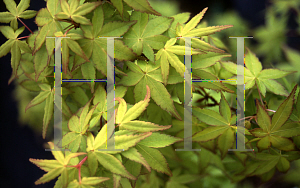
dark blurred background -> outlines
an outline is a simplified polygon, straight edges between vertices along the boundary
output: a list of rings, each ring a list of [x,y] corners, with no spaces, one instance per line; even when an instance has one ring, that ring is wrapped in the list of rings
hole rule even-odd
[[[18,187],[27,188],[37,187],[44,188],[53,187],[55,181],[42,185],[36,186],[34,182],[46,173],[40,169],[35,165],[29,162],[29,158],[44,159],[53,159],[51,152],[46,152],[42,145],[49,140],[42,139],[41,133],[37,134],[26,125],[20,125],[18,122],[18,113],[17,104],[12,94],[15,87],[14,83],[8,85],[8,81],[11,75],[12,71],[10,63],[10,53],[0,59],[0,74],[1,112],[0,129],[2,133],[0,137],[1,142],[0,147],[1,152],[0,159],[0,166],[1,170],[0,179],[0,187],[7,188],[13,188]],[[258,0],[178,0],[180,9],[180,12],[191,12],[193,17],[206,7],[210,7],[209,8],[204,17],[208,20],[214,16],[221,15],[225,12],[230,10],[234,10],[251,25],[248,26],[252,29],[262,25],[265,23],[264,16],[264,10],[270,4],[268,1]],[[30,10],[38,10],[45,7],[46,3],[42,0],[32,0],[30,4]],[[289,37],[287,42],[289,46],[295,49],[300,49],[300,45],[299,36]],[[24,20],[22,21],[33,31],[38,29],[34,22],[34,19]],[[290,17],[287,25],[292,29],[297,27],[297,23]],[[1,0],[0,9],[1,12],[7,11],[4,3]],[[30,33],[26,28],[25,30],[20,36],[20,37],[29,35]],[[1,45],[6,41],[5,37],[0,33]],[[168,1],[174,1],[176,4],[176,0],[165,0]],[[19,0],[15,0],[18,5]],[[19,23],[19,27],[21,27],[22,23]],[[228,24],[232,23],[224,23]]]

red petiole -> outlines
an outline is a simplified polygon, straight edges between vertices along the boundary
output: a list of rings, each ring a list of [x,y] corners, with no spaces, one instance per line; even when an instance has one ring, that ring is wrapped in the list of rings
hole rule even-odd
[[[81,160],[83,161],[80,161],[77,165],[69,166],[66,167],[74,167],[78,169],[78,173],[79,183],[81,183],[81,167],[86,160],[87,160],[88,156],[86,156],[86,157]]]
[[[33,33],[23,21],[18,17],[16,18],[31,32],[32,35]]]

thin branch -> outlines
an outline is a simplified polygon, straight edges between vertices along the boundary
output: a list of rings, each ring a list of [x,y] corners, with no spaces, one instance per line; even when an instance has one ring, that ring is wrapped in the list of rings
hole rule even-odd
[[[31,32],[32,35],[33,33],[23,21],[18,17],[16,18]]]
[[[17,38],[17,40],[24,39],[24,38],[28,38],[30,36],[25,36],[23,37]]]
[[[83,161],[80,161],[77,165],[69,166],[66,167],[74,167],[78,169],[78,173],[79,183],[81,183],[81,167],[86,160],[87,160],[88,156],[85,157],[81,160]]]
[[[69,31],[75,27],[74,25],[73,27],[69,28],[64,34],[65,37]]]
[[[262,99],[259,88],[258,89],[257,82],[256,84],[258,91],[260,99],[262,106],[264,106],[264,104],[262,100]]]
[[[276,111],[270,109],[266,109],[266,111],[274,112],[275,114]]]
[[[254,116],[250,116],[246,117],[239,119],[239,121],[244,120],[251,118],[254,118]]]

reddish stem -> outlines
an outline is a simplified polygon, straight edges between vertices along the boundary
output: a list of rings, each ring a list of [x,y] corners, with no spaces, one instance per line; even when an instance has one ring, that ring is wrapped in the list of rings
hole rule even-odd
[[[73,27],[69,28],[64,34],[65,37],[66,35],[69,31],[75,27],[74,25]]]
[[[81,184],[81,166],[78,168],[78,172],[79,184]]]
[[[77,165],[69,166],[67,167],[74,167],[78,169],[78,173],[79,183],[81,183],[81,167],[86,160],[87,160],[88,156],[86,156],[86,157],[81,160],[83,161],[80,161]]]
[[[23,37],[17,38],[18,40],[30,37],[28,36]]]
[[[81,161],[80,161],[78,165],[82,166],[85,161],[87,160],[88,156],[87,156]]]
[[[16,18],[19,20],[31,33],[32,35],[33,33],[27,26],[24,22],[23,23],[21,19],[19,19],[19,17]]]

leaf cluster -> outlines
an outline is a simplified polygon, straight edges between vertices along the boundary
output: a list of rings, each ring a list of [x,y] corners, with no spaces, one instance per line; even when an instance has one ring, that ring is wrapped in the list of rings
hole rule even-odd
[[[232,61],[222,61],[222,57],[230,59],[231,55],[216,47],[215,42],[204,40],[215,33],[234,25],[207,26],[205,22],[201,22],[207,7],[191,19],[189,13],[182,13],[169,17],[163,16],[151,7],[147,0],[113,0],[109,1],[59,0],[47,0],[47,6],[37,12],[28,10],[30,0],[21,0],[18,6],[12,1],[4,0],[8,11],[0,13],[0,22],[10,23],[10,26],[0,26],[0,31],[8,39],[0,48],[0,57],[11,52],[11,66],[13,70],[9,83],[15,79],[23,88],[37,94],[26,107],[25,111],[37,105],[44,104],[43,130],[42,135],[46,138],[48,125],[53,122],[54,104],[54,51],[55,41],[47,36],[68,37],[61,40],[62,54],[62,80],[86,79],[92,82],[65,82],[61,83],[62,93],[62,128],[63,136],[59,143],[64,147],[59,149],[51,142],[48,142],[55,160],[29,160],[47,173],[34,183],[39,184],[46,183],[58,177],[55,187],[93,187],[101,185],[107,187],[157,187],[165,185],[167,187],[184,187],[212,171],[220,170],[232,181],[238,182],[249,176],[259,176],[264,180],[270,179],[276,171],[287,172],[290,167],[290,162],[300,158],[299,146],[300,124],[300,93],[297,87],[287,89],[275,80],[297,72],[277,69],[264,69],[256,55],[247,48],[244,71],[245,72],[246,112],[252,120],[245,121],[246,126],[245,133],[237,131],[237,121],[242,121],[232,112],[234,100],[236,96],[236,84],[224,82],[192,82],[193,98],[199,92],[204,98],[201,105],[192,102],[192,144],[195,149],[201,148],[201,152],[175,152],[175,148],[184,147],[185,81],[185,69],[184,55],[190,50],[192,57],[193,79],[211,80],[236,79],[239,67]],[[108,133],[107,98],[105,84],[93,81],[107,78],[107,41],[105,37],[119,37],[114,40],[115,78],[114,118],[115,126],[114,138],[116,151],[105,150],[113,133]],[[39,29],[27,37],[17,38],[27,26],[18,28],[16,23],[22,19],[34,18]],[[276,110],[270,110],[262,101],[261,94],[264,99],[273,94],[287,97]],[[246,147],[255,152],[227,151],[236,147],[236,134],[245,135]],[[185,47],[186,37],[192,37],[190,47]],[[214,105],[208,105],[208,99],[213,99]],[[260,101],[253,93],[259,93]],[[168,175],[167,180],[161,173]],[[295,53],[289,56],[295,59]]]

